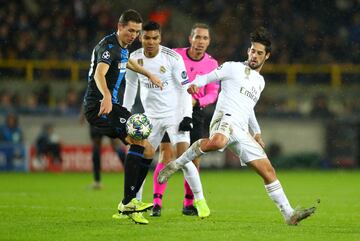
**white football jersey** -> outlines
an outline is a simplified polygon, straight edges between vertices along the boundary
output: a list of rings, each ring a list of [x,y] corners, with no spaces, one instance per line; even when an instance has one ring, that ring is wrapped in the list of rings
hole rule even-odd
[[[230,115],[235,125],[246,130],[248,129],[249,119],[253,118],[254,108],[265,86],[265,82],[263,77],[257,71],[253,70],[244,63],[240,62],[226,62],[208,74],[196,77],[196,79],[191,83],[199,86],[203,86],[209,83],[217,80],[221,80],[221,89],[214,114],[221,112],[226,115]]]
[[[138,83],[140,83],[140,96],[145,112],[145,114],[152,118],[160,118],[174,116],[179,116],[180,121],[185,116],[192,117],[192,102],[191,95],[186,92],[189,82],[185,66],[182,57],[174,51],[166,47],[160,45],[158,54],[154,58],[149,58],[144,55],[144,49],[141,48],[133,52],[130,56],[130,58],[135,60],[148,71],[157,76],[163,83],[163,90],[151,83],[151,82],[146,76],[134,72],[128,69],[126,72],[126,84],[124,100],[124,107],[131,111],[135,99]]]

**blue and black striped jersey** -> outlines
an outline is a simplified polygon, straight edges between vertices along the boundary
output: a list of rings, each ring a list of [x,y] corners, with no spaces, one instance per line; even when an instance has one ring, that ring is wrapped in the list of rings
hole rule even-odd
[[[120,47],[115,32],[105,37],[97,44],[93,50],[91,58],[91,62],[89,71],[88,76],[88,85],[84,100],[86,105],[86,103],[96,102],[100,101],[103,97],[101,93],[98,89],[95,82],[94,76],[96,68],[98,63],[102,62],[107,64],[110,66],[108,71],[105,77],[106,79],[107,85],[112,95],[112,102],[115,103],[122,104],[125,86],[124,75],[125,77],[126,67],[128,60],[129,52],[127,48]]]

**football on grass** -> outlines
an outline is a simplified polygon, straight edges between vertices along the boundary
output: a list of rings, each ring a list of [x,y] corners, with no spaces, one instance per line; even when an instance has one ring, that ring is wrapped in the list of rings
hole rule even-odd
[[[126,127],[126,128],[128,135],[137,140],[142,140],[148,138],[148,137],[151,133],[152,129],[152,125],[149,119],[146,115],[141,113],[136,113],[138,114],[134,114],[127,120]]]

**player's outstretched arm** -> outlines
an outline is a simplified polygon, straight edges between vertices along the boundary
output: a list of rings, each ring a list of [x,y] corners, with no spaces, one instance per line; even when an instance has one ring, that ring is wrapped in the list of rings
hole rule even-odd
[[[226,75],[229,75],[223,70],[228,68],[222,68],[218,67],[218,68],[214,70],[207,74],[203,75],[197,75],[191,84],[196,86],[199,88],[209,84],[216,81],[222,81]],[[196,90],[195,88],[194,90]]]
[[[198,99],[199,105],[200,107],[204,107],[211,104],[215,103],[217,99],[219,91],[219,87],[220,87],[219,83],[215,82],[213,82],[206,85],[205,86],[205,95],[201,97]]]
[[[134,105],[137,92],[138,88],[138,82],[139,84],[138,78],[138,74],[131,70],[127,70],[126,73],[125,77],[126,81],[126,86],[124,95],[123,106],[124,107],[129,111],[131,112],[132,110],[133,105]]]
[[[161,89],[163,88],[163,84],[161,80],[157,77],[145,69],[141,66],[134,60],[130,58],[129,59],[127,64],[127,68],[128,68],[149,78],[149,79],[153,84],[157,86]]]

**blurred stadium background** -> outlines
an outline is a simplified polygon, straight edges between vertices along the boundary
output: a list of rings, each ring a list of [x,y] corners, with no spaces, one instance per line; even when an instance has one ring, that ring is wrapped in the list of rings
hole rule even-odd
[[[194,1],[186,0],[152,1],[106,1],[84,0],[65,1],[53,0],[24,0],[10,1],[0,0],[0,123],[4,125],[8,116],[15,115],[24,138],[14,138],[7,142],[4,134],[0,145],[0,171],[52,170],[91,171],[91,150],[88,126],[80,121],[80,112],[83,94],[87,83],[87,74],[92,48],[105,35],[114,31],[120,13],[127,8],[134,8],[142,14],[145,21],[151,19],[160,22],[163,28],[162,44],[169,47],[184,47],[188,45],[187,39],[192,24],[196,22],[207,22],[211,27],[212,42],[208,52],[221,63],[228,60],[241,61],[245,60],[249,33],[254,27],[263,25],[272,32],[274,46],[272,55],[263,71],[266,82],[266,88],[256,108],[257,115],[267,147],[267,152],[277,168],[359,168],[360,150],[360,2],[355,0],[312,1],[308,0],[252,1]],[[52,130],[51,139],[60,143],[60,166],[56,162],[39,160],[36,153],[35,143],[42,130]],[[230,152],[209,154],[202,163],[203,167],[240,168],[239,162]],[[103,148],[103,170],[121,170],[121,166],[108,145]],[[213,109],[207,108],[209,120]],[[138,48],[140,43],[135,43],[131,48]]]

